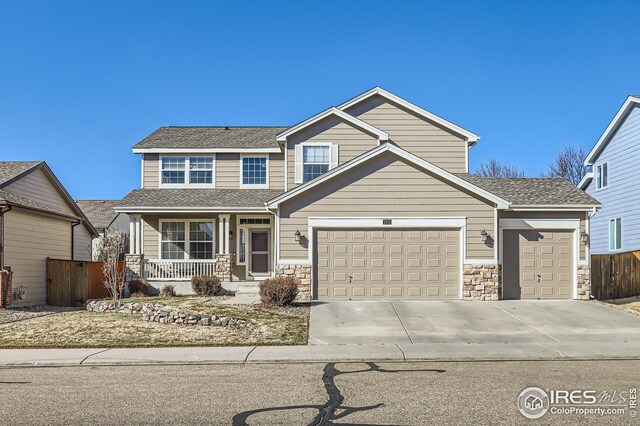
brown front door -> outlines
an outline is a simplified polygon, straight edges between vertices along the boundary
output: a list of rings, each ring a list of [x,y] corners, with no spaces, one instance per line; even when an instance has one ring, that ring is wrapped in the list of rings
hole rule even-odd
[[[252,274],[269,274],[269,230],[251,230],[250,247],[250,270]]]

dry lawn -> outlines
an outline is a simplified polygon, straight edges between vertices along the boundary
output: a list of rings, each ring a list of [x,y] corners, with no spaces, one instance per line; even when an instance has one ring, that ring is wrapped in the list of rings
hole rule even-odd
[[[609,304],[619,309],[621,309],[636,315],[640,316],[640,296],[631,297],[628,298],[609,300],[603,302]]]
[[[307,343],[308,335],[308,307],[290,311],[282,311],[257,307],[238,307],[210,304],[215,303],[215,299],[193,297],[155,298],[127,299],[127,301],[138,301],[152,303],[163,303],[175,309],[195,313],[234,317],[249,320],[253,325],[253,329],[230,327],[189,326],[156,323],[143,321],[138,314],[111,314],[82,311],[64,312],[6,324],[0,324],[0,348],[60,348],[147,347],[208,346],[287,345],[303,345]]]

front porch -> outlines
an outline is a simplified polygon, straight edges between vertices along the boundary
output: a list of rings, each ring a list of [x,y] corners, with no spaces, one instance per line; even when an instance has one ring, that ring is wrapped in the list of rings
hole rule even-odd
[[[130,258],[138,257],[140,264],[139,277],[145,279],[154,287],[159,288],[165,284],[174,285],[180,294],[187,294],[191,291],[190,282],[194,275],[216,275],[222,280],[224,289],[233,291],[237,290],[237,283],[244,281],[258,281],[274,275],[275,267],[275,247],[274,216],[268,212],[260,213],[227,213],[172,214],[149,212],[151,213],[130,214]]]

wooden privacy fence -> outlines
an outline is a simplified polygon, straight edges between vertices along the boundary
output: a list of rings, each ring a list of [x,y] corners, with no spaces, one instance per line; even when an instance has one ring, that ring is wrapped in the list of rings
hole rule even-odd
[[[591,255],[591,289],[593,297],[600,300],[604,300],[628,297],[640,295],[640,251],[635,251],[631,252],[621,253],[610,255]]]
[[[91,261],[80,261],[53,259],[47,258],[47,304],[57,306],[81,306],[86,300],[99,298],[110,297],[109,291],[104,286],[104,275],[102,271],[102,266],[103,262]],[[125,262],[119,262],[119,265],[124,272]]]

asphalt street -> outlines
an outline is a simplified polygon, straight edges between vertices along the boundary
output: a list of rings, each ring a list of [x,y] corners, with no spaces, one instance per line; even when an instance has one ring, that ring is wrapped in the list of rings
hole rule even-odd
[[[386,425],[461,424],[532,424],[519,411],[516,404],[518,396],[525,387],[536,386],[546,390],[593,390],[618,395],[640,386],[640,361],[573,361],[341,363],[131,366],[21,367],[0,369],[0,424],[191,424],[247,424],[251,425],[364,424]],[[632,424],[638,422],[628,411],[620,415],[545,414],[536,424]],[[609,404],[622,402],[616,396]],[[628,397],[622,405],[628,408]]]

